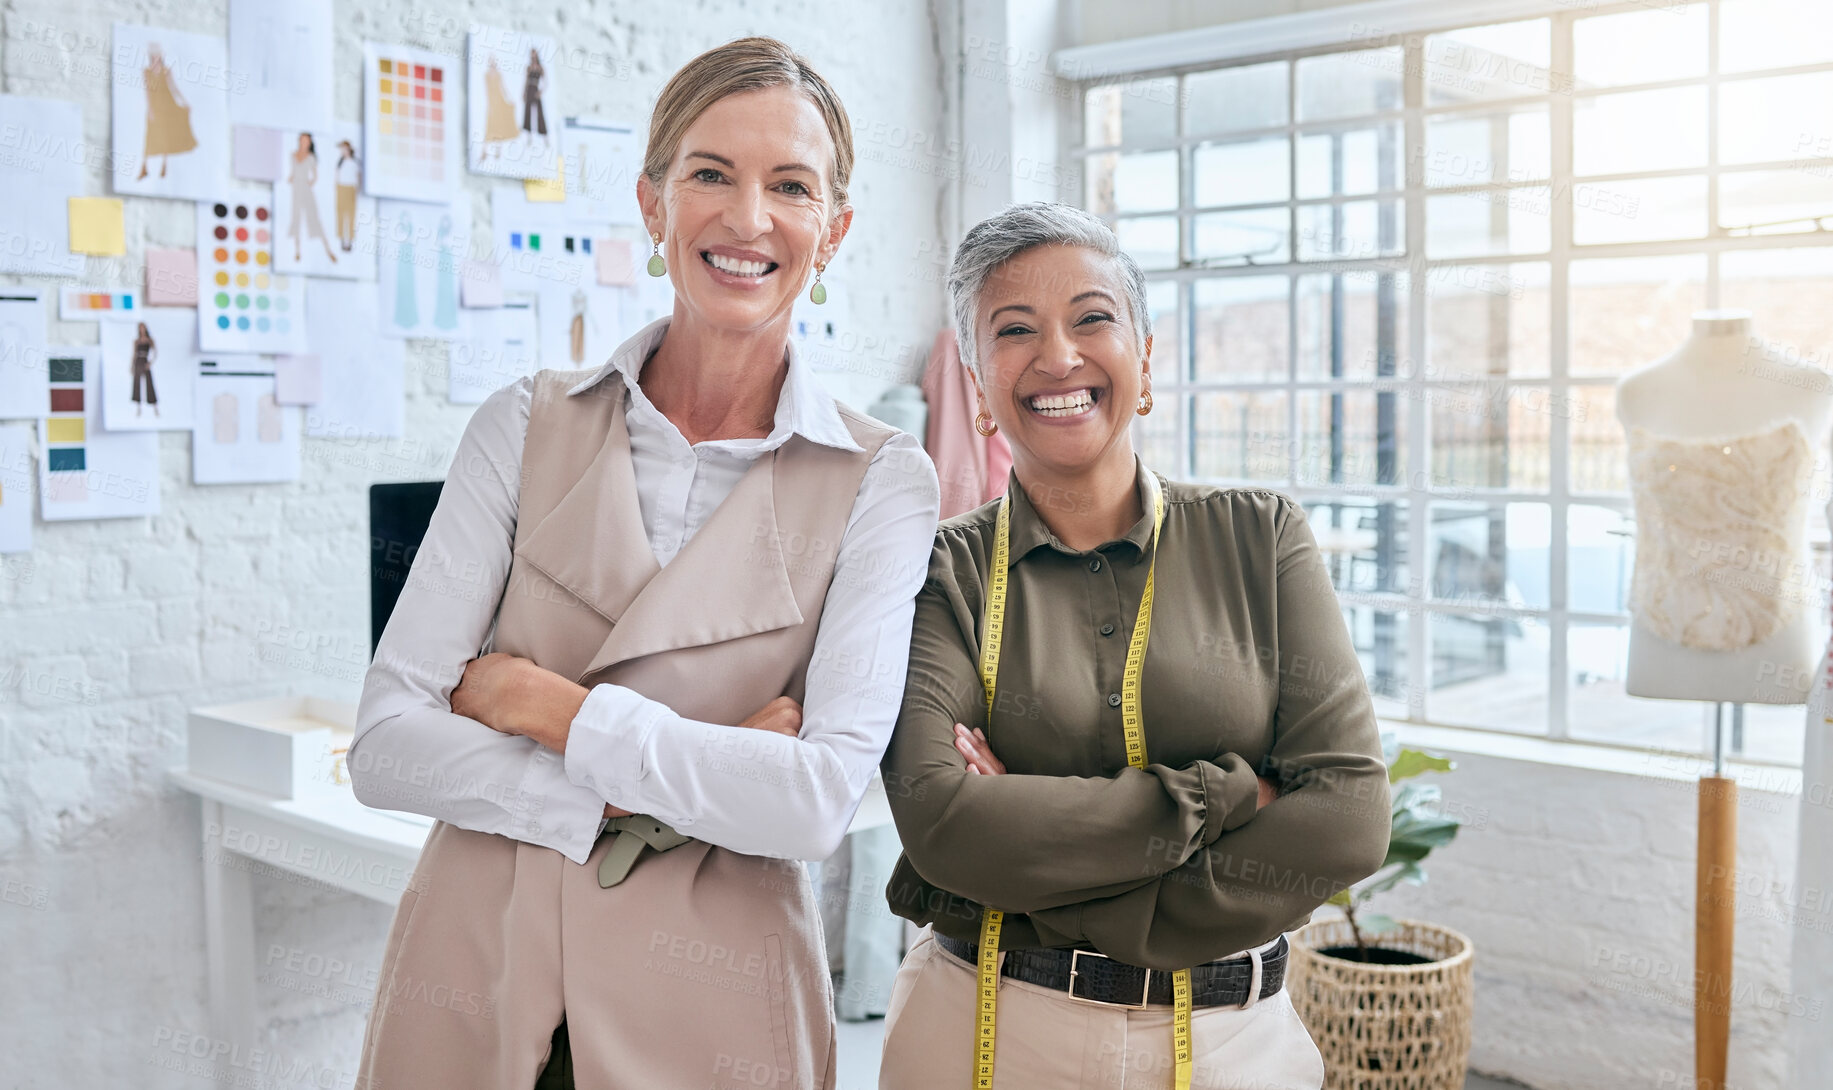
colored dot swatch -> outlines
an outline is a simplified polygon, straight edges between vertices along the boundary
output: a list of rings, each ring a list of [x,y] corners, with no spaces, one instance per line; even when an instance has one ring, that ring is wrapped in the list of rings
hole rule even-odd
[[[204,265],[199,274],[217,289],[199,303],[200,346],[209,351],[293,351],[302,344],[293,296],[303,290],[303,279],[272,273],[273,245],[294,245],[289,237],[272,238],[270,210],[265,204],[246,200],[198,203],[199,254]]]

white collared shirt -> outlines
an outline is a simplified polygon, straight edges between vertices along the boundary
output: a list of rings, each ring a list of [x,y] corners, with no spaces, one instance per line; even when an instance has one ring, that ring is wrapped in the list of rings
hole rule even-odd
[[[461,439],[437,509],[366,677],[348,763],[357,796],[371,806],[420,813],[466,828],[550,847],[584,863],[600,830],[605,802],[658,818],[699,839],[750,854],[818,860],[838,846],[887,744],[900,707],[916,595],[926,575],[940,501],[933,467],[914,438],[900,431],[880,447],[866,471],[840,544],[809,667],[801,733],[773,755],[768,772],[752,778],[709,770],[703,755],[757,746],[759,733],[730,725],[695,722],[621,685],[597,684],[573,721],[564,758],[525,737],[504,734],[450,711],[450,697],[466,662],[485,652],[511,562],[532,380],[525,378],[492,394],[476,411]],[[658,564],[667,565],[731,491],[751,463],[795,434],[814,442],[859,451],[834,404],[790,346],[788,370],[769,437],[689,443],[643,393],[636,378],[670,323],[667,316],[637,332],[569,396],[616,377],[627,389],[626,418],[642,522]],[[884,684],[859,685],[849,671],[865,660]],[[843,789],[810,791],[808,783],[843,785]]]

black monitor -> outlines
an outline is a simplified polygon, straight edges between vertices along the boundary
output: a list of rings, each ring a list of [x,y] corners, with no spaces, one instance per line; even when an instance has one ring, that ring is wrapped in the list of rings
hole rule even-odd
[[[371,657],[399,597],[439,499],[443,481],[372,484],[369,494],[370,553]]]

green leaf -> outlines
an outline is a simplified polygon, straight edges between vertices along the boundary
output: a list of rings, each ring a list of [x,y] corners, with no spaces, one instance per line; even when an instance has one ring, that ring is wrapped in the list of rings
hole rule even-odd
[[[1396,930],[1401,926],[1394,918],[1380,913],[1367,913],[1356,922],[1365,935],[1378,935],[1388,933]]]
[[[1432,756],[1415,749],[1401,749],[1393,760],[1389,761],[1388,774],[1389,783],[1393,783],[1432,771],[1447,772],[1454,770],[1454,764],[1447,758]]]
[[[1327,903],[1341,907],[1348,907],[1351,903],[1351,893],[1348,887],[1338,891],[1329,898]]]

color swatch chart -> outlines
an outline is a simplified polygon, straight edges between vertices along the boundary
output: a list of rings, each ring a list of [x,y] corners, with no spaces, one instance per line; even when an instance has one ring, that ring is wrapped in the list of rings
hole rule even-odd
[[[199,345],[207,351],[294,351],[304,346],[304,322],[300,310],[302,283],[299,279],[272,271],[272,216],[267,203],[246,198],[199,202]]]
[[[44,428],[46,470],[49,474],[53,493],[49,498],[57,502],[81,501],[86,495],[86,468],[85,358],[78,356],[66,357],[53,355],[48,358],[49,402]]]
[[[394,161],[387,166],[397,175],[443,182],[446,162],[445,73],[443,67],[383,56],[377,61],[376,90],[381,155]]]

